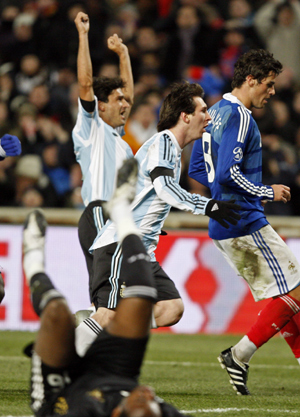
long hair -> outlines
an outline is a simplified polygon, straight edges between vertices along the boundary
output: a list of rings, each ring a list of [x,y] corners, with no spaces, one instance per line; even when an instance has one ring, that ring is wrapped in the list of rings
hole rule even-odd
[[[94,93],[98,100],[107,103],[109,99],[109,95],[112,94],[113,90],[115,90],[119,88],[121,88],[121,89],[125,87],[125,82],[119,77],[110,78],[108,77],[103,76],[99,77],[94,77],[93,80],[93,85]]]
[[[160,112],[159,116],[159,120],[157,128],[158,132],[167,129],[174,127],[177,123],[179,119],[181,112],[186,112],[184,113],[190,114],[194,113],[196,106],[194,99],[194,97],[204,97],[204,90],[199,84],[186,82],[184,83],[177,83],[173,84],[170,93],[166,97],[163,102]]]
[[[272,73],[275,75],[279,75],[282,71],[282,64],[272,56],[274,55],[268,51],[261,49],[256,50],[251,50],[245,54],[241,55],[235,64],[233,79],[231,85],[232,89],[236,88],[240,88],[245,81],[248,75],[252,75],[259,83],[266,78]]]

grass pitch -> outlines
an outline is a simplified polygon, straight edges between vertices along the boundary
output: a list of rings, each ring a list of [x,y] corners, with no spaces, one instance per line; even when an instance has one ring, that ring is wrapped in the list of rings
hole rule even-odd
[[[250,416],[263,417],[300,416],[300,368],[284,340],[279,337],[273,338],[256,353],[251,362],[248,386],[252,394],[251,396],[237,396],[230,385],[226,371],[222,370],[218,363],[217,358],[220,351],[236,343],[241,338],[237,336],[211,335],[178,335],[155,333],[151,339],[142,371],[141,381],[154,387],[158,395],[192,416],[241,416],[246,417]],[[29,405],[29,360],[21,354],[23,346],[34,339],[34,334],[26,332],[11,332],[1,331],[0,339],[0,416],[21,416],[32,415]]]

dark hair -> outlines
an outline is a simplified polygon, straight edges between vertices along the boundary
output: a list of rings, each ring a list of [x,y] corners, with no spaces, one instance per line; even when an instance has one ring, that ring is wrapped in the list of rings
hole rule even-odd
[[[261,49],[251,50],[244,54],[240,56],[235,65],[234,73],[233,78],[231,85],[232,89],[236,88],[240,88],[245,81],[248,75],[252,75],[260,84],[263,79],[268,77],[270,73],[274,73],[275,75],[279,75],[282,71],[282,64],[272,56],[274,55],[268,51]]]
[[[93,80],[93,85],[94,93],[98,100],[107,103],[109,99],[109,95],[112,94],[113,90],[115,90],[119,88],[124,88],[125,86],[125,82],[119,77],[110,78],[108,77],[102,76],[100,77],[94,77]]]
[[[179,119],[181,111],[190,114],[194,113],[196,106],[194,99],[194,97],[204,97],[204,90],[199,84],[186,82],[184,83],[176,83],[171,86],[171,90],[164,100],[161,109],[160,108],[159,120],[157,128],[158,132],[167,129],[174,127],[177,123]]]

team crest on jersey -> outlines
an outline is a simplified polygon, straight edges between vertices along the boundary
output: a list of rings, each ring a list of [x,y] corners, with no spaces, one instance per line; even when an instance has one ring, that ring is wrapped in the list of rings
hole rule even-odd
[[[243,156],[243,152],[241,148],[240,147],[236,147],[233,151],[234,156],[234,160],[238,162],[242,160]]]
[[[94,398],[100,402],[104,402],[105,401],[103,395],[102,391],[99,390],[99,389],[95,389],[87,393],[89,396]]]
[[[55,404],[53,409],[56,414],[62,415],[66,415],[69,409],[66,399],[63,397],[58,397],[58,398]]]
[[[126,289],[126,285],[124,281],[123,283],[120,287],[120,297],[123,298],[124,294],[124,290]]]

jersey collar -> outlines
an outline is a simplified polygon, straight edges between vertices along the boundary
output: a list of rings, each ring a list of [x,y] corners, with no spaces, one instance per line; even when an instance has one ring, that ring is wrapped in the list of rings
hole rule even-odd
[[[253,112],[247,108],[238,98],[230,93],[227,93],[223,95],[223,97],[224,99],[233,103],[239,104],[241,106],[245,109],[251,114]]]
[[[166,129],[165,132],[169,135],[171,139],[178,151],[179,152],[181,153],[183,149],[180,146],[175,136],[170,130]]]

